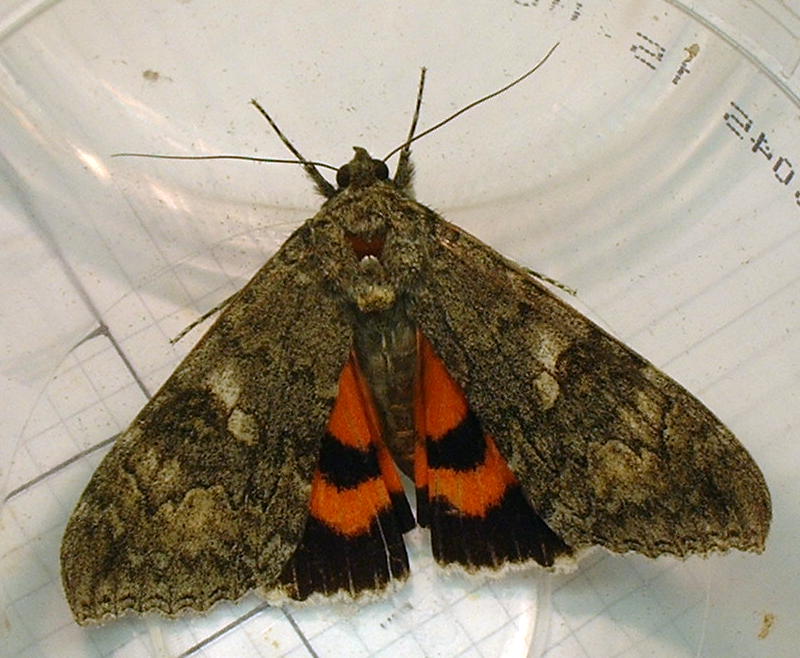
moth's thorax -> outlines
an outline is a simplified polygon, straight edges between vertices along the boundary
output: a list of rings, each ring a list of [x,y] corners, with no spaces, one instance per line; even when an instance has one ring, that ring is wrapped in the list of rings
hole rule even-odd
[[[430,210],[406,196],[389,181],[375,180],[370,185],[345,188],[327,202],[310,224],[316,246],[315,253],[324,276],[331,286],[353,304],[358,313],[385,312],[394,306],[402,296],[412,288],[427,260],[429,233],[427,227]]]
[[[391,180],[374,181],[369,185],[344,188],[334,197],[325,203],[322,210],[334,218],[346,233],[366,237],[381,234],[397,226],[398,221],[414,202],[395,187]]]

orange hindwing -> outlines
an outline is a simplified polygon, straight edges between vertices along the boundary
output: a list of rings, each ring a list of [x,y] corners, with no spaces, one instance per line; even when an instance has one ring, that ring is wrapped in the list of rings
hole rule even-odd
[[[408,562],[402,535],[415,525],[396,467],[381,439],[379,421],[371,395],[355,358],[352,354],[340,376],[338,393],[320,449],[319,463],[313,478],[309,514],[303,539],[281,575],[280,584],[292,598],[303,600],[313,593],[333,594],[341,590],[356,595],[363,591],[382,589],[393,579],[404,579],[408,572]]]
[[[500,453],[494,440],[483,432],[480,422],[470,408],[464,392],[453,379],[427,339],[420,334],[418,342],[418,370],[415,397],[415,421],[418,438],[415,455],[415,476],[419,524],[430,528],[434,556],[440,564],[457,563],[468,569],[497,568],[506,563],[533,561],[550,567],[558,556],[571,553],[570,549],[541,519],[526,500],[519,483]]]

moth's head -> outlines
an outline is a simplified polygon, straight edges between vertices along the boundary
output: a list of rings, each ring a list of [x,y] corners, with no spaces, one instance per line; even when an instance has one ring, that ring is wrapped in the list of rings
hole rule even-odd
[[[346,188],[353,189],[367,187],[379,181],[385,181],[389,179],[389,169],[384,161],[372,158],[364,148],[354,147],[355,154],[352,160],[338,169],[336,177],[337,184],[340,191]]]

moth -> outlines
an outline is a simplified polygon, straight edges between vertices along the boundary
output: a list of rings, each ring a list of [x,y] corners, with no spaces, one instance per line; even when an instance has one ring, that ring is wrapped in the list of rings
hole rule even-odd
[[[414,199],[410,153],[421,100],[423,75],[411,130],[392,178],[386,163],[361,148],[337,171],[335,187],[299,154],[261,109],[326,198],[323,204],[227,304],[214,324],[123,434],[95,472],[68,522],[60,554],[66,598],[78,623],[98,622],[127,612],[177,614],[186,609],[203,611],[222,599],[237,600],[250,590],[300,600],[319,595],[358,595],[385,590],[410,572],[402,535],[418,524],[428,529],[436,561],[474,571],[526,563],[554,569],[595,544],[612,551],[683,557],[728,549],[762,552],[771,519],[770,497],[763,475],[744,447],[704,405],[673,380],[555,296],[532,274]],[[413,480],[416,490],[416,517],[405,497],[401,473]]]

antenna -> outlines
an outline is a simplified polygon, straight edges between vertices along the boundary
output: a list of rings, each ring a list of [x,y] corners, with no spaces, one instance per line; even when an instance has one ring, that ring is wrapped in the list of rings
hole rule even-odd
[[[558,46],[560,42],[556,42],[550,49],[544,57],[531,69],[513,81],[501,88],[485,96],[470,103],[459,110],[433,126],[412,137],[388,153],[383,159],[385,161],[390,157],[399,151],[406,150],[411,143],[418,140],[443,126],[465,112],[482,103],[508,90],[518,84],[537,71],[549,58]],[[420,94],[421,90],[422,85],[420,85]]]

